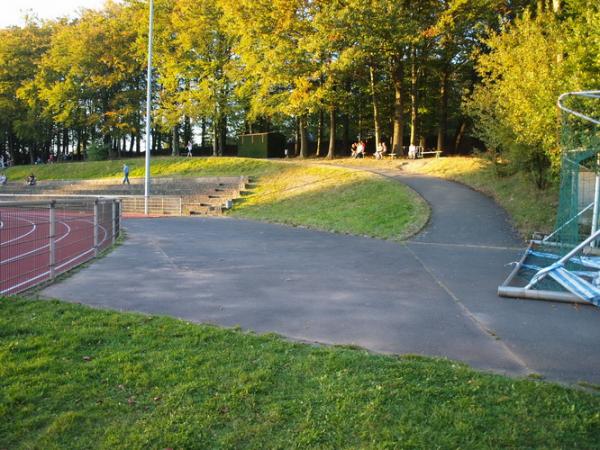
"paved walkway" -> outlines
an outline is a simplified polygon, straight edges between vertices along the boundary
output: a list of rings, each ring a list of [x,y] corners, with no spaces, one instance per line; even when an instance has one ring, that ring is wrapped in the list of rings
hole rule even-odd
[[[406,183],[426,198],[432,208],[432,218],[424,231],[406,244],[233,219],[213,218],[188,218],[129,220],[125,222],[129,238],[119,249],[68,279],[45,290],[43,295],[102,307],[170,315],[197,322],[206,322],[229,326],[237,325],[260,332],[274,332],[299,340],[358,345],[375,351],[441,356],[466,362],[476,368],[515,375],[540,374],[554,380],[600,382],[600,309],[562,304],[497,298],[496,288],[510,270],[506,263],[518,259],[523,244],[511,228],[505,213],[486,197],[461,185],[433,178],[405,175],[398,171],[378,171]]]

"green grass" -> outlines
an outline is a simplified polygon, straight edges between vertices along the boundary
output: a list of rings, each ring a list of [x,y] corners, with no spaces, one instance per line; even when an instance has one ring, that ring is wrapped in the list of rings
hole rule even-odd
[[[231,212],[233,216],[309,227],[323,230],[364,235],[373,237],[400,240],[405,239],[420,230],[425,224],[429,216],[428,206],[420,197],[404,185],[369,173],[333,167],[324,167],[295,164],[288,164],[283,170],[263,176],[258,187]]]
[[[525,239],[530,239],[533,232],[537,231],[547,233],[551,232],[554,228],[558,198],[558,190],[556,185],[544,190],[538,189],[532,179],[527,174],[522,172],[506,176],[499,176],[491,162],[487,159],[475,156],[466,157],[458,156],[437,158],[426,158],[414,161],[406,160],[389,160],[378,161],[371,159],[360,160],[348,159],[334,161],[334,164],[342,164],[352,167],[389,168],[400,169],[406,172],[418,173],[457,181],[466,185],[491,197],[509,213],[515,227]]]
[[[273,335],[258,336],[239,331],[191,324],[170,318],[108,312],[65,303],[30,301],[17,298],[0,298],[0,448],[324,448],[598,448],[600,444],[600,396],[551,384],[478,373],[461,364],[425,358],[381,356],[350,348],[320,347],[291,343]]]
[[[281,165],[276,163],[263,160],[238,158],[192,158],[170,157],[154,157],[151,163],[151,175],[156,176],[218,176],[241,175],[258,176],[278,170]],[[6,173],[9,181],[17,181],[24,180],[33,171],[39,180],[47,180],[68,179],[66,180],[109,178],[122,178],[122,163],[127,163],[130,168],[130,177],[144,177],[144,158],[88,162],[57,163],[57,164],[15,166],[7,169]]]
[[[164,157],[152,159],[152,176],[187,176],[246,175],[258,179],[256,189],[230,212],[232,216],[272,222],[303,226],[323,230],[398,240],[405,239],[421,229],[430,215],[427,205],[415,192],[400,184],[375,175],[352,170],[332,167],[317,167],[301,162],[288,162],[241,158],[171,158]],[[59,179],[79,179],[120,178],[123,161],[130,165],[130,173],[132,177],[144,176],[144,159],[129,159],[119,161],[80,162],[33,166],[18,166],[8,169],[9,180],[23,180],[32,170],[40,180]]]

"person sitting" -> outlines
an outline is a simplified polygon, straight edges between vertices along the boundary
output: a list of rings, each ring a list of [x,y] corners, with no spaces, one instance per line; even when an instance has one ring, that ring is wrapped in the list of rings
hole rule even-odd
[[[375,153],[374,152],[375,159],[381,160],[387,151],[387,148],[384,142],[380,142]]]
[[[366,146],[364,142],[363,140],[359,141],[356,148],[356,152],[354,158],[362,157],[363,159],[365,156],[365,150]]]
[[[7,178],[5,174],[4,173],[0,173],[0,185],[6,185],[7,183]]]
[[[37,181],[35,176],[32,172],[27,178],[26,183],[29,186],[35,186]]]
[[[357,152],[357,148],[358,144],[356,142],[351,145],[351,156],[352,158],[356,158]]]

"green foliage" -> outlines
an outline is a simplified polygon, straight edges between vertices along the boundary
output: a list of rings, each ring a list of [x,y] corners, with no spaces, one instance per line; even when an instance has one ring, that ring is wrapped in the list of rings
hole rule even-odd
[[[106,145],[101,141],[95,141],[89,145],[86,151],[86,159],[90,161],[103,161],[108,159],[110,150],[110,146]]]
[[[6,448],[316,448],[597,448],[600,443],[600,396],[543,382],[511,379],[477,372],[460,363],[410,356],[401,357],[376,355],[357,349],[296,344],[272,335],[259,336],[234,330],[193,324],[169,318],[103,311],[55,301],[34,302],[15,298],[0,298],[0,442]]]
[[[565,8],[572,13],[577,9],[577,13],[566,18],[551,11],[540,11],[535,15],[527,13],[498,32],[492,33],[485,42],[490,52],[479,54],[477,68],[482,80],[466,103],[466,110],[474,120],[477,134],[492,149],[502,152],[514,164],[533,175],[537,185],[541,187],[545,186],[549,168],[554,176],[560,168],[561,156],[559,137],[559,115],[556,103],[558,96],[563,92],[593,88],[597,85],[600,63],[597,59],[600,37],[597,25],[600,20],[600,7],[581,2],[566,2]]]

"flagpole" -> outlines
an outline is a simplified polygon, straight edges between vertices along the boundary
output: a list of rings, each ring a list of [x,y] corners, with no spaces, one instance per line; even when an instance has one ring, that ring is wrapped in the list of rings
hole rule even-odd
[[[146,114],[146,143],[145,166],[144,199],[144,212],[147,216],[149,212],[150,180],[151,132],[151,101],[152,79],[152,62],[153,40],[153,19],[154,15],[153,0],[150,0],[149,7],[150,8],[149,15],[148,53],[147,78]]]

